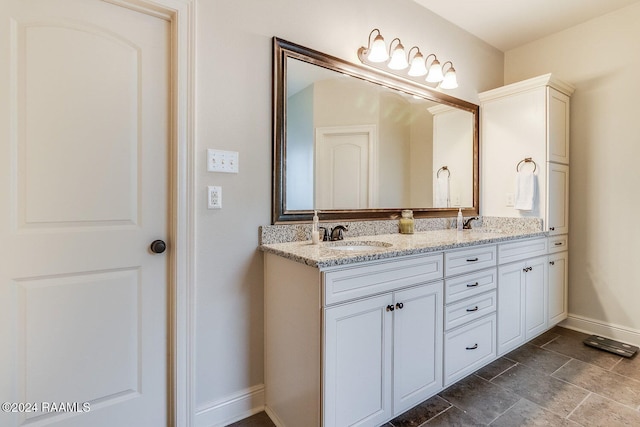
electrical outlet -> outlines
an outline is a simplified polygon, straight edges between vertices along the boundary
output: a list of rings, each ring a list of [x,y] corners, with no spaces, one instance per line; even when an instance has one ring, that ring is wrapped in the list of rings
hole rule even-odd
[[[509,207],[513,207],[515,204],[515,198],[514,193],[507,193],[506,196],[506,206]]]
[[[219,186],[208,186],[208,209],[222,209],[222,188]]]
[[[210,172],[238,173],[239,169],[239,153],[234,151],[227,151],[211,149],[207,149],[207,170]]]

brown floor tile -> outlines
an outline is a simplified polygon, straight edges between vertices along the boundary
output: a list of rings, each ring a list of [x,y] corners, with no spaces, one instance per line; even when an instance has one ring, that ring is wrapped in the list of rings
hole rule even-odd
[[[516,365],[516,363],[510,360],[503,358],[499,358],[474,373],[476,375],[488,381],[501,374],[510,368]]]
[[[542,348],[562,354],[600,367],[604,369],[611,369],[614,365],[620,361],[621,357],[610,353],[587,346],[583,344],[583,338],[576,336],[569,336],[563,335],[544,345]],[[588,335],[572,331],[572,333],[586,336]]]
[[[552,330],[550,330],[546,332],[537,337],[530,341],[529,342],[530,344],[538,346],[542,346],[553,340],[559,336],[561,336],[560,335]]]
[[[502,427],[512,427],[516,426],[521,427],[547,426],[552,427],[580,427],[574,422],[570,421],[555,414],[525,399],[522,399],[504,414],[490,424],[491,426]]]
[[[506,358],[522,364],[526,366],[540,371],[546,374],[550,374],[554,372],[565,364],[571,359],[569,357],[528,344],[527,343],[504,356]]]
[[[496,384],[511,390],[521,396],[555,413],[565,417],[575,409],[578,405],[589,393],[577,387],[552,377],[545,375],[541,375],[540,372],[522,365],[518,365],[491,381]]]
[[[629,408],[595,394],[591,394],[574,412],[569,418],[586,427],[595,427],[640,426],[640,412]]]
[[[229,425],[227,427],[275,427],[275,425],[264,411],[242,420]]]
[[[436,395],[400,415],[391,421],[390,424],[395,427],[400,427],[419,426],[430,419],[434,417],[451,406],[452,405],[440,397]]]
[[[576,360],[571,360],[568,364],[564,366],[551,376],[568,382],[613,400],[622,404],[637,408],[640,404],[640,381],[629,378],[607,370],[602,369],[593,365]]]
[[[460,427],[485,426],[485,424],[478,422],[461,410],[454,406],[427,422],[424,426]]]
[[[618,364],[614,366],[613,371],[622,375],[638,380],[640,380],[640,356],[637,352],[633,358],[623,358]]]
[[[549,332],[568,337],[572,337],[581,340],[583,340],[589,336],[590,334],[585,333],[570,329],[558,326],[555,326],[555,327],[548,331]]]
[[[440,393],[439,395],[474,419],[482,423],[489,423],[503,413],[518,401],[519,397],[477,376],[472,375],[462,380],[461,380]]]

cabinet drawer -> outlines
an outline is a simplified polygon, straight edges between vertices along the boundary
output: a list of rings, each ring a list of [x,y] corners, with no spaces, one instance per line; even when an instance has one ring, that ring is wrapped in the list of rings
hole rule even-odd
[[[447,386],[470,373],[475,371],[482,366],[495,358],[496,338],[496,315],[494,314],[478,320],[470,324],[449,332],[445,333],[445,341],[444,386]]]
[[[483,293],[496,288],[497,284],[497,268],[492,268],[464,275],[451,278],[445,280],[445,300],[447,304],[466,298]]]
[[[323,281],[324,304],[328,305],[389,291],[442,278],[443,274],[443,256],[440,254],[434,255],[387,260],[368,264],[326,271],[322,273]]]
[[[549,253],[554,253],[568,250],[568,235],[561,235],[550,237],[548,239],[548,249]]]
[[[496,311],[496,290],[484,294],[475,296],[452,304],[445,307],[445,330],[449,330]]]
[[[544,237],[531,240],[520,241],[509,243],[500,244],[498,247],[498,252],[499,264],[503,264],[522,260],[533,257],[547,254],[547,238]]]
[[[462,250],[451,251],[445,253],[445,276],[449,276],[467,273],[477,270],[494,266],[496,265],[496,247],[492,245]]]

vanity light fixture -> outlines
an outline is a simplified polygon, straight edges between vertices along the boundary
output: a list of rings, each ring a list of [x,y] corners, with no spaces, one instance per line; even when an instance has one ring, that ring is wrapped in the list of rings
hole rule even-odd
[[[373,63],[385,62],[389,59],[389,55],[387,52],[385,41],[380,32],[379,29],[373,29],[369,35],[368,47],[361,47],[358,51],[358,55],[361,60],[363,55],[367,60]],[[371,37],[376,31],[377,33],[372,43],[371,41]]]
[[[446,72],[434,53],[429,54],[425,59],[418,46],[413,46],[406,55],[404,48],[399,38],[394,38],[391,42],[387,52],[384,40],[381,34],[380,30],[376,28],[369,34],[367,47],[362,46],[357,50],[358,57],[362,63],[380,68],[385,68],[385,71],[393,70],[397,74],[403,74],[397,72],[410,68],[404,74],[413,77],[420,77],[426,75],[425,82],[434,83],[438,83],[437,89],[454,89],[458,87],[456,72],[451,61],[444,62],[444,65],[450,64]],[[434,58],[429,65],[428,62],[432,56]],[[385,63],[386,67],[381,64]]]
[[[454,89],[458,87],[456,72],[451,61],[447,61],[443,66],[443,70],[448,63],[451,66],[444,73],[444,78],[440,84],[441,89]]]
[[[408,53],[408,58],[411,65],[407,75],[412,76],[422,76],[426,74],[428,70],[425,65],[425,60],[422,54],[417,46],[413,46]],[[411,53],[413,49],[418,49],[413,58],[411,58]]]
[[[441,82],[444,78],[442,67],[435,54],[431,54],[426,57],[425,63],[432,55],[434,58],[429,68],[428,73],[426,78],[426,82],[437,83]]]
[[[402,70],[406,69],[409,65],[404,48],[399,38],[396,38],[391,41],[389,49],[389,53],[390,59],[387,65],[390,69],[395,70]],[[394,48],[394,42],[397,41],[397,44]]]

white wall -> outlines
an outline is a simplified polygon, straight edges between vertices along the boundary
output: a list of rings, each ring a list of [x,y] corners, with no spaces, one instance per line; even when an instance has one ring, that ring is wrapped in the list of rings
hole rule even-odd
[[[569,306],[570,314],[640,332],[638,304],[640,300],[640,271],[637,267],[640,229],[635,218],[640,210],[640,105],[640,49],[640,4],[636,4],[505,53],[505,84],[550,72],[577,86],[571,101],[570,215],[570,273]]]
[[[197,147],[196,171],[197,217],[196,389],[197,425],[209,425],[228,408],[243,408],[229,403],[233,397],[263,383],[263,310],[262,255],[257,249],[258,226],[270,223],[271,201],[271,37],[276,36],[357,63],[356,50],[365,43],[372,28],[379,27],[388,41],[399,36],[407,48],[417,44],[424,53],[435,52],[442,61],[453,60],[461,87],[448,93],[477,104],[477,92],[500,86],[503,79],[503,54],[409,0],[270,0],[198,0],[197,7]],[[206,173],[206,147],[240,151],[240,174]],[[221,185],[223,189],[223,210],[206,210],[206,185]]]

